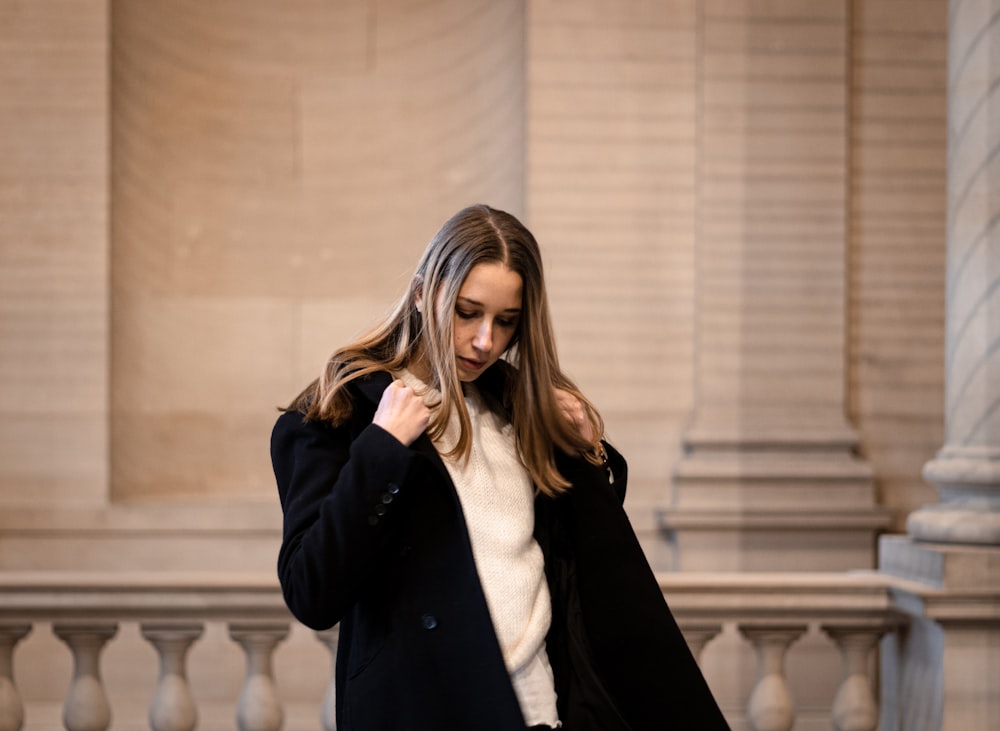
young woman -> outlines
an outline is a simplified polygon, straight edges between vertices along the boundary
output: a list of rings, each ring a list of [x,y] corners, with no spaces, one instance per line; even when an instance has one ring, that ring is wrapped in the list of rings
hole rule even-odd
[[[338,730],[343,731],[521,731],[526,728],[606,731],[728,728],[665,603],[622,508],[626,482],[626,461],[602,439],[603,423],[596,409],[559,369],[537,245],[531,233],[512,215],[481,205],[464,209],[447,221],[425,250],[408,290],[389,317],[369,334],[335,352],[321,375],[281,414],[272,433],[271,454],[284,516],[284,535],[277,566],[288,608],[305,625],[319,630],[341,623],[336,672]]]

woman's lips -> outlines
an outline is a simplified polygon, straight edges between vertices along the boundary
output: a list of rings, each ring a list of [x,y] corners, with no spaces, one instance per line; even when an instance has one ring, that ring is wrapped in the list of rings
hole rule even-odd
[[[482,362],[462,357],[458,357],[459,362],[466,370],[473,371],[481,370],[485,366],[485,362]]]

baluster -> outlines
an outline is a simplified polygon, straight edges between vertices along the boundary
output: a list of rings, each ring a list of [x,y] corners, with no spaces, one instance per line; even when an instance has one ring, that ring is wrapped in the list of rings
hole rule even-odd
[[[331,678],[324,696],[321,712],[321,720],[323,731],[336,731],[336,659],[339,636],[339,626],[330,629],[316,632],[316,636],[327,648],[331,656]]]
[[[197,709],[191,693],[186,671],[186,656],[190,647],[203,633],[203,624],[141,624],[141,635],[154,646],[159,656],[159,676],[148,713],[150,725],[153,731],[193,731],[197,722]]]
[[[283,712],[274,682],[271,659],[275,646],[287,637],[289,630],[289,623],[269,623],[253,624],[231,623],[229,627],[230,637],[241,645],[246,655],[246,678],[237,706],[237,723],[239,731],[279,731],[283,721]]]
[[[31,624],[1,624],[0,629],[0,731],[20,731],[24,721],[24,709],[21,697],[14,682],[13,665],[13,647],[31,631]]]
[[[683,624],[681,627],[682,633],[694,658],[700,662],[700,656],[706,644],[722,631],[722,624]]]
[[[881,636],[890,628],[884,626],[868,627],[826,624],[821,627],[838,646],[842,656],[843,678],[832,705],[832,717],[836,731],[874,731],[877,727],[879,719],[878,705],[872,689],[872,682],[868,675],[868,655]]]
[[[790,731],[794,722],[794,707],[784,671],[784,658],[789,646],[806,631],[807,625],[764,626],[740,625],[740,632],[753,643],[758,657],[758,681],[750,696],[747,712],[753,731]]]
[[[53,626],[53,633],[68,645],[73,655],[73,677],[63,709],[63,721],[67,731],[104,731],[110,726],[111,710],[99,671],[100,654],[104,646],[117,633],[117,624],[58,624]]]

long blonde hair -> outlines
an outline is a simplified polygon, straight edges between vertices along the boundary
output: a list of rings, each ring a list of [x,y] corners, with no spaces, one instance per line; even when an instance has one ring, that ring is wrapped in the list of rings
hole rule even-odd
[[[292,402],[288,409],[301,411],[307,419],[321,419],[340,425],[351,416],[353,405],[346,384],[379,371],[398,372],[422,357],[430,374],[429,386],[441,392],[441,406],[434,410],[427,432],[432,439],[442,436],[452,409],[459,414],[461,427],[458,442],[446,456],[467,458],[471,450],[471,429],[456,368],[453,328],[455,304],[460,289],[472,267],[486,263],[501,263],[522,278],[522,309],[516,330],[504,358],[511,366],[502,405],[510,414],[519,455],[539,492],[554,496],[570,486],[555,466],[555,450],[583,455],[596,465],[595,445],[582,438],[579,429],[562,415],[555,398],[554,388],[563,389],[579,399],[595,435],[603,435],[603,422],[598,412],[559,367],[543,277],[540,251],[532,233],[511,214],[480,204],[460,210],[443,225],[424,251],[408,289],[385,320],[356,341],[335,351],[321,375]],[[416,310],[418,297],[438,305]]]

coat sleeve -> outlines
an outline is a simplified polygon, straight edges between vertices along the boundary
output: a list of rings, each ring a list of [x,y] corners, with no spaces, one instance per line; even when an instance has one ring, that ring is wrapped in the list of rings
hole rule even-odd
[[[286,412],[278,418],[271,436],[271,458],[284,517],[282,543],[278,558],[278,574],[286,604],[297,619],[313,629],[326,629],[336,624],[356,601],[368,577],[373,576],[396,521],[394,514],[410,499],[416,483],[413,476],[417,455],[380,427],[369,424],[352,439],[350,428],[317,421],[304,421],[300,413]]]

